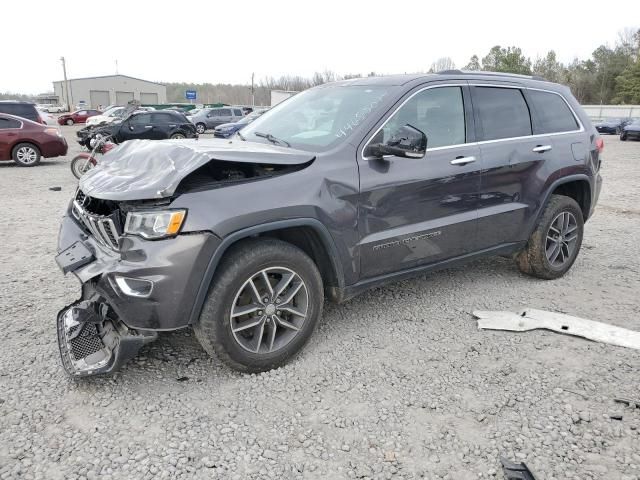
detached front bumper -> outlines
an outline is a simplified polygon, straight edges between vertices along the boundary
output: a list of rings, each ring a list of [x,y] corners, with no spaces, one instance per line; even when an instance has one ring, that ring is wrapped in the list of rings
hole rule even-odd
[[[111,250],[86,233],[68,211],[62,221],[59,233],[57,262],[65,274],[71,271],[82,283],[82,295],[80,300],[58,312],[58,334],[60,350],[65,368],[71,375],[89,375],[112,372],[134,355],[143,344],[155,338],[156,332],[179,329],[188,326],[192,308],[206,268],[221,240],[208,232],[183,234],[171,239],[151,241],[125,236],[121,237],[119,251]],[[81,340],[92,348],[80,348],[75,344]]]

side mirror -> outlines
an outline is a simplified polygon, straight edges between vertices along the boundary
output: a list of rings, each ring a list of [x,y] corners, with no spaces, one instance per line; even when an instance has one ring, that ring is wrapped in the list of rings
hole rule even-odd
[[[426,154],[427,142],[427,137],[422,131],[409,124],[405,124],[393,133],[386,143],[381,143],[369,146],[370,154],[376,156],[391,155],[406,158],[422,158]]]

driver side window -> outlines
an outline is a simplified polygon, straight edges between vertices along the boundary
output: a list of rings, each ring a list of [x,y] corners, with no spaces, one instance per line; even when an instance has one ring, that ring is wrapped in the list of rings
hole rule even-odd
[[[427,135],[427,148],[435,148],[466,143],[464,106],[461,87],[455,87],[440,87],[430,88],[418,93],[412,97],[387,121],[382,130],[381,143],[386,143],[396,130],[407,124],[419,129]]]

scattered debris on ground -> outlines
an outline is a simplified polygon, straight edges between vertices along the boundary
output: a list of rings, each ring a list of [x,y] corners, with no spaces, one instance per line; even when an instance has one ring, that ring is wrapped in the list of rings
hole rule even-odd
[[[640,332],[564,314],[533,309],[527,309],[518,314],[506,311],[474,311],[473,313],[478,319],[478,328],[487,330],[526,331],[538,329],[544,329],[570,335],[582,337],[593,341],[640,350]]]

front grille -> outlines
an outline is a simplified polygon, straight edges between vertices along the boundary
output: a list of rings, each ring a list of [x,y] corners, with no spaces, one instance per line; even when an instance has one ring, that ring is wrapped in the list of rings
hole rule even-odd
[[[69,341],[74,359],[78,361],[101,350],[104,346],[102,341],[97,331],[95,323],[81,323],[72,327],[69,332]]]
[[[108,215],[102,215],[89,212],[85,207],[85,205],[95,200],[86,196],[79,188],[73,202],[72,211],[73,215],[98,242],[107,247],[113,250],[118,250],[119,246],[120,231],[116,225],[120,223],[118,217],[118,212],[117,210]]]

